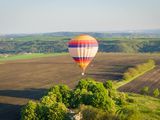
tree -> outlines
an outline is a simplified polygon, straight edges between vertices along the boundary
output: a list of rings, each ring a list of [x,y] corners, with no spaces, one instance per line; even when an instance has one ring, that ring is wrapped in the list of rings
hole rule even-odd
[[[112,89],[113,88],[113,84],[111,80],[108,80],[103,84],[106,89]]]
[[[64,120],[67,114],[67,110],[66,106],[62,103],[57,103],[53,105],[49,108],[48,113],[48,120]]]
[[[23,109],[22,107],[21,116],[21,120],[35,120],[36,118],[36,114],[35,110],[36,112],[37,103],[32,101],[29,101],[25,107]]]
[[[128,80],[132,78],[131,74],[129,72],[125,72],[123,76],[124,81],[125,80]]]
[[[157,87],[153,92],[154,97],[158,97],[160,94],[159,89]]]
[[[67,107],[70,106],[70,102],[69,102],[71,98],[71,93],[72,95],[70,88],[66,85],[57,85],[49,89],[48,96],[53,95],[51,94],[55,94],[57,97],[57,102],[63,102]]]
[[[145,95],[149,94],[149,88],[150,87],[146,86],[141,89],[141,93]]]

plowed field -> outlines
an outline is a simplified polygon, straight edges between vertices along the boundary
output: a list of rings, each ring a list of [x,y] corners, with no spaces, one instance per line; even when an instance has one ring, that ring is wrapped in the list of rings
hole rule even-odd
[[[57,84],[63,83],[69,85],[72,89],[76,85],[78,81],[82,78],[80,69],[73,61],[69,55],[65,55],[63,56],[58,56],[43,58],[39,58],[27,60],[22,60],[10,61],[3,63],[5,64],[0,64],[0,120],[15,120],[19,118],[19,114],[21,106],[27,103],[27,101],[31,99],[35,100],[40,98],[50,86]],[[133,66],[136,64],[142,63],[151,58],[157,61],[157,64],[160,64],[160,56],[155,55],[133,54],[126,54],[102,53],[98,54],[88,68],[84,77],[92,77],[99,81],[104,81],[110,79],[114,80],[118,80],[122,78],[122,73],[129,67]],[[159,77],[160,71],[158,66],[148,77],[146,73],[146,80],[137,80],[136,85],[138,87],[144,84],[149,84],[156,87],[160,84]],[[136,89],[135,85],[130,85]],[[148,83],[145,82],[148,81]]]

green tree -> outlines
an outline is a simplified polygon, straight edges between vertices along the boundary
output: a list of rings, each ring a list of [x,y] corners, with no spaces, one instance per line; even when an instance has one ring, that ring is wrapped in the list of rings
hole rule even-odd
[[[66,106],[62,103],[57,103],[53,105],[49,108],[48,113],[48,120],[64,120],[66,118],[67,114],[67,110]]]
[[[113,88],[113,84],[111,80],[108,80],[103,84],[106,89],[112,89]]]
[[[148,95],[149,93],[149,87],[148,86],[144,86],[141,90],[141,94]]]
[[[159,89],[157,88],[153,91],[153,95],[156,97],[158,97],[160,94]]]
[[[37,103],[32,101],[29,101],[26,106],[22,108],[21,115],[21,120],[36,120],[36,114],[35,110],[36,112]]]
[[[70,102],[69,102],[71,98],[71,93],[72,95],[70,88],[66,85],[57,85],[49,89],[48,96],[53,95],[51,94],[55,94],[57,97],[57,102],[63,102],[67,107],[70,106]]]

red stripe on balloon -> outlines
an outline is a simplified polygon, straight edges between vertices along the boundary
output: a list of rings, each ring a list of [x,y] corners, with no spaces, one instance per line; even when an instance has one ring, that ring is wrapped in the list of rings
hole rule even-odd
[[[73,59],[77,62],[83,62],[81,61],[85,62],[89,62],[94,58],[92,57],[83,57],[85,58],[77,57],[73,57]]]
[[[93,40],[82,40],[80,41],[76,40],[72,40],[69,42],[69,46],[71,43],[72,45],[79,44],[98,44],[97,41]]]

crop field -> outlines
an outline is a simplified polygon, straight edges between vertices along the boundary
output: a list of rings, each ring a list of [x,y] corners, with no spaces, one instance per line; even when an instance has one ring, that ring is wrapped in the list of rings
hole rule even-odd
[[[154,59],[159,66],[160,64],[160,56],[155,54],[132,54],[110,53],[99,53],[95,58],[88,68],[86,72],[85,76],[82,77],[80,68],[77,66],[69,55],[55,56],[25,60],[15,60],[7,61],[0,65],[0,119],[4,120],[11,119],[15,120],[19,118],[19,114],[21,106],[22,106],[32,99],[35,100],[39,99],[43,95],[44,95],[47,89],[48,88],[56,84],[61,84],[63,83],[69,85],[72,89],[76,85],[79,80],[85,77],[92,77],[99,81],[114,80],[120,80],[123,74],[126,69],[140,63],[146,62],[146,60],[150,59]],[[136,90],[145,84],[151,85],[152,87],[160,85],[160,71],[158,66],[157,68],[146,74],[136,79],[137,82],[132,84],[129,88],[136,88],[132,90]],[[125,89],[126,91],[130,90],[125,86],[121,86],[123,87],[119,89]]]
[[[141,89],[146,86],[149,87],[151,96],[152,94],[152,93],[155,88],[159,88],[160,90],[160,66],[157,66],[156,68],[148,72],[134,80],[125,85],[120,87],[119,90],[125,92],[129,92],[140,93]]]

